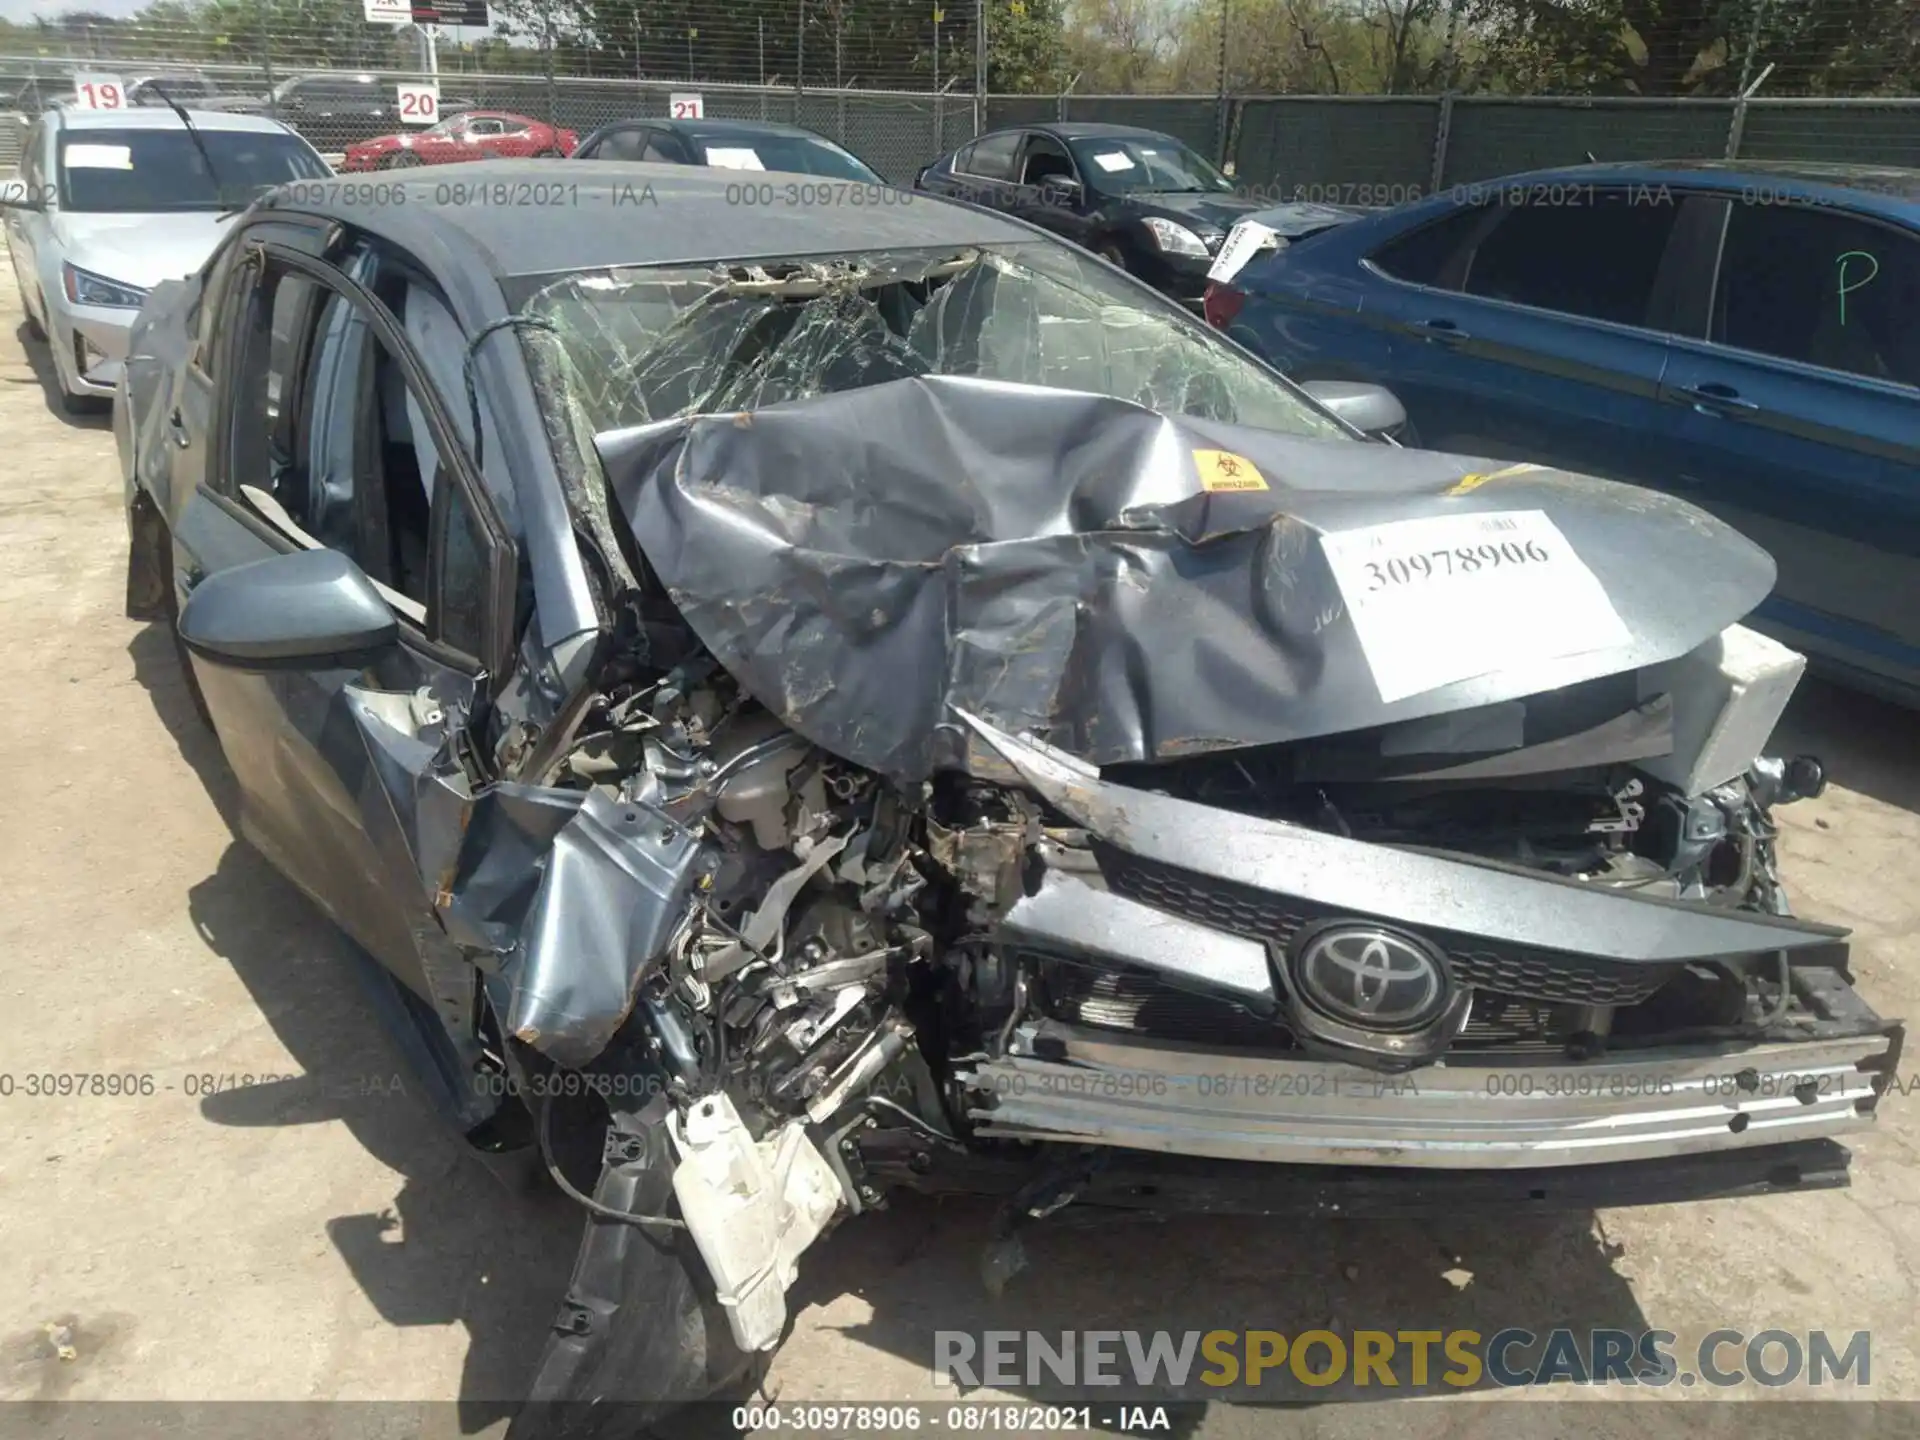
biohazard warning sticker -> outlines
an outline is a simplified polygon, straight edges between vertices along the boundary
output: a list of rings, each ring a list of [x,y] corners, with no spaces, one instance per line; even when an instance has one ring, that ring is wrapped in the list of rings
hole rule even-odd
[[[1267,483],[1253,462],[1240,455],[1218,450],[1195,449],[1193,455],[1201,485],[1207,492],[1252,492],[1269,490]]]

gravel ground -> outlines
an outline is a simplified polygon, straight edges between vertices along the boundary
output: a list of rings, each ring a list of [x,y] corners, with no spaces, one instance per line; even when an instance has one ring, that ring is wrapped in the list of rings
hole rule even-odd
[[[10,457],[0,499],[0,644],[14,679],[0,689],[0,858],[10,959],[0,978],[0,1071],[152,1075],[152,1095],[0,1099],[0,1399],[425,1401],[423,1428],[448,1434],[501,1428],[522,1391],[563,1288],[580,1224],[566,1202],[490,1174],[434,1125],[371,1019],[347,945],[231,831],[231,788],[215,744],[194,717],[163,630],[122,618],[125,536],[114,448],[106,421],[70,421],[52,406],[47,352],[26,340],[13,286],[0,284],[0,428]],[[949,1399],[928,1377],[934,1329],[1499,1328],[1604,1325],[1698,1335],[1713,1328],[1872,1331],[1872,1397],[1920,1398],[1913,1319],[1920,1248],[1920,1100],[1892,1097],[1876,1130],[1859,1140],[1851,1191],[1566,1217],[1447,1216],[1420,1223],[1203,1221],[1181,1226],[1037,1230],[1029,1266],[998,1299],[980,1284],[978,1260],[990,1213],[980,1205],[913,1202],[841,1230],[805,1261],[794,1329],[765,1386],[780,1399]],[[1809,682],[1789,715],[1793,746],[1824,754],[1835,782],[1825,797],[1784,810],[1786,875],[1801,913],[1855,927],[1860,987],[1885,1015],[1912,1010],[1920,955],[1920,730],[1906,713]],[[1892,1406],[1811,1412],[1797,1406],[1523,1407],[1528,1433],[1640,1433],[1679,1410],[1689,1430],[1750,1436],[1766,1411],[1769,1431],[1810,1436],[1887,1428]],[[1457,1396],[1431,1403],[1383,1400],[1285,1412],[1288,1434],[1480,1434],[1490,1409]],[[1208,1436],[1273,1433],[1276,1411],[1218,1404],[1187,1431]]]

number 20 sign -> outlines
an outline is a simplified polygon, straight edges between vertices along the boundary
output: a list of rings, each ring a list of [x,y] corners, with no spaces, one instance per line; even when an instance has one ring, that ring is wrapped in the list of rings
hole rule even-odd
[[[427,126],[435,125],[438,120],[439,91],[436,83],[402,83],[397,86],[397,94],[399,117],[403,124]]]
[[[128,106],[124,83],[119,75],[97,73],[78,73],[74,80],[75,107],[86,110],[121,110]]]

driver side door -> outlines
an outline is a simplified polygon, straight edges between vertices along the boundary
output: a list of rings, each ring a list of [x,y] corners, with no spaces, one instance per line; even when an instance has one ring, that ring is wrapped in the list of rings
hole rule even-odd
[[[1061,141],[1041,132],[1027,132],[1016,161],[1016,184],[1011,188],[1008,208],[1013,214],[1089,249],[1096,238],[1089,208],[1084,176]],[[1062,180],[1071,182],[1071,187],[1059,184]]]
[[[194,672],[239,790],[242,833],[352,937],[423,998],[435,998],[431,978],[448,953],[432,909],[432,884],[415,863],[415,831],[500,663],[499,627],[510,619],[512,551],[444,402],[394,316],[363,283],[374,262],[366,252],[339,269],[295,248],[253,246],[227,300],[232,338],[216,385],[211,450],[194,502],[196,550],[190,584],[252,560],[323,548],[344,553],[368,576],[397,619],[398,640],[373,652],[276,663],[234,661],[195,647],[190,623],[182,625]]]

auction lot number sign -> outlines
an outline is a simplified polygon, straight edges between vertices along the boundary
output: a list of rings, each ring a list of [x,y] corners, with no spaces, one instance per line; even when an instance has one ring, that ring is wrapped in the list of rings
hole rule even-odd
[[[409,125],[430,126],[439,122],[439,88],[437,83],[402,83],[396,86],[399,118],[403,123]]]

